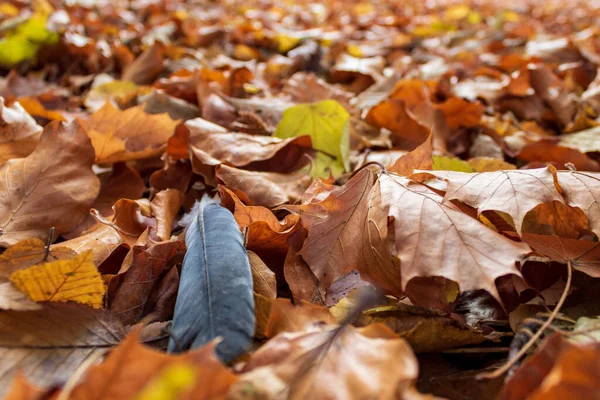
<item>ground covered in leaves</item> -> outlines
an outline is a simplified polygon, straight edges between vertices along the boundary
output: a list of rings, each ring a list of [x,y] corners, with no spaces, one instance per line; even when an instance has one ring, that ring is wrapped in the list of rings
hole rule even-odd
[[[307,1],[12,0],[0,2],[0,334],[0,396],[9,399],[410,399],[536,399],[595,398],[600,391],[600,33],[594,1],[481,1],[458,4],[423,1]]]

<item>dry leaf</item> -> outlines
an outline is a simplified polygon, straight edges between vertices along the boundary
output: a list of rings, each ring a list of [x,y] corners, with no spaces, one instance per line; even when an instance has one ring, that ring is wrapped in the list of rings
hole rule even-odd
[[[113,317],[104,310],[94,310],[86,306],[74,304],[60,304],[44,303],[41,310],[29,311],[4,311],[0,313],[0,354],[5,368],[0,372],[0,396],[4,395],[10,386],[10,382],[18,370],[22,370],[30,381],[38,386],[47,387],[64,384],[86,359],[99,357],[112,347],[117,345],[124,336],[124,327]]]
[[[269,269],[267,265],[252,251],[247,251],[252,273],[253,281],[253,288],[255,292],[268,299],[275,299],[277,296],[275,273]]]
[[[152,380],[160,376],[168,367],[179,364],[190,365],[194,370],[195,375],[194,384],[189,395],[192,399],[224,399],[230,387],[237,379],[235,375],[223,366],[213,353],[217,343],[212,342],[201,348],[182,355],[170,355],[156,351],[142,345],[138,341],[138,330],[128,336],[107,358],[102,364],[91,367],[81,381],[73,390],[69,398],[73,400],[87,400],[91,398],[99,400],[135,398]]]
[[[4,231],[0,237],[0,244],[5,247],[21,240],[33,237],[46,240],[51,227],[55,227],[57,235],[68,231],[76,226],[82,221],[99,192],[99,182],[91,168],[93,161],[93,150],[88,139],[80,126],[76,123],[65,125],[56,122],[47,125],[34,152],[26,158],[11,160],[0,167],[0,185],[3,189],[0,198],[0,228]]]
[[[42,129],[17,101],[9,107],[4,104],[4,99],[0,97],[0,118],[2,122],[2,127],[0,130],[0,165],[13,158],[19,158],[28,156],[36,147]]]
[[[97,308],[102,307],[105,290],[101,276],[93,262],[93,251],[87,251],[72,259],[66,260],[59,260],[33,266],[13,272],[10,276],[10,281],[20,290],[25,293],[33,300],[37,302],[47,301],[54,302],[65,302],[70,301],[87,305]]]
[[[108,101],[103,107],[91,115],[90,119],[83,124],[86,129],[96,153],[95,163],[115,163],[153,157],[159,155],[165,150],[168,140],[174,132],[178,122],[173,120],[166,114],[147,114],[141,106],[133,107],[123,111],[117,109]]]

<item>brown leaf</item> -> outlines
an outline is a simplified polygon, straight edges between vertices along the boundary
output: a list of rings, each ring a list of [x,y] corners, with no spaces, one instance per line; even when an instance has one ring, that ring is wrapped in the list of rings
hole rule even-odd
[[[298,254],[307,262],[319,282],[319,288],[324,296],[332,283],[350,271],[357,268],[361,255],[361,248],[362,232],[368,208],[367,200],[369,192],[373,185],[375,176],[369,169],[363,169],[342,187],[334,189],[325,200],[319,202],[296,206],[286,206],[287,209],[298,214],[303,225],[309,232],[302,248]]]
[[[291,173],[285,174],[273,172],[259,172],[242,170],[222,164],[216,167],[216,180],[235,192],[239,191],[243,192],[250,201],[252,205],[263,206],[268,208],[272,208],[285,203],[295,203],[299,201],[305,191],[313,179],[303,171],[299,171]]]
[[[588,216],[590,229],[600,236],[600,198],[599,194],[600,186],[600,174],[589,172],[574,172],[558,172],[558,182],[560,186],[564,191],[566,200],[570,206],[579,208]]]
[[[546,340],[540,350],[530,358],[526,360],[507,383],[499,395],[497,400],[556,400],[568,398],[589,398],[600,391],[600,362],[600,346],[596,343],[585,345],[575,345],[562,338],[559,334],[555,334]]]
[[[162,240],[167,240],[170,238],[171,232],[175,219],[184,200],[183,195],[178,189],[167,189],[156,194],[150,205],[152,214],[156,219],[156,236]]]
[[[585,240],[581,240],[545,235],[541,235],[525,233],[523,236],[523,240],[539,253],[550,258],[555,261],[565,264],[570,260],[572,263],[572,267],[586,274],[595,278],[600,277],[600,244],[596,242]]]
[[[432,173],[439,177],[446,178],[449,182],[444,201],[458,200],[477,209],[479,214],[487,210],[504,212],[512,217],[517,232],[521,232],[523,219],[528,212],[541,203],[548,203],[554,201],[563,202],[563,198],[555,187],[553,172],[547,168],[541,169],[488,172],[475,174],[438,171]]]
[[[173,266],[174,262],[178,259],[185,250],[185,245],[181,242],[164,242],[148,247],[136,245],[131,249],[132,255],[131,265],[123,265],[120,274],[112,278],[109,284],[110,302],[110,310],[126,325],[136,324],[144,315],[146,305],[152,292],[159,283],[159,279],[165,270]]]
[[[570,163],[574,165],[576,169],[586,171],[600,171],[600,164],[589,157],[585,154],[576,149],[561,146],[556,142],[552,140],[542,140],[528,144],[518,153],[518,158],[527,162],[547,162],[557,166],[557,168],[566,169],[566,165]]]
[[[244,368],[238,382],[234,385],[230,394],[231,398],[240,399],[250,386],[256,396],[262,399],[276,399],[284,396],[292,400],[308,398],[349,399],[359,399],[370,398],[387,399],[406,398],[417,399],[428,398],[416,392],[414,385],[418,372],[418,363],[408,344],[381,325],[373,325],[360,331],[348,325],[340,331],[331,326],[312,326],[301,332],[283,333],[270,340],[254,354]]]
[[[527,245],[509,240],[456,208],[442,202],[441,196],[424,186],[392,174],[383,174],[376,185],[370,207],[387,210],[388,215],[394,218],[395,252],[400,261],[402,286],[404,290],[411,278],[441,276],[457,283],[462,291],[484,289],[500,301],[500,297],[495,285],[495,280],[502,276],[512,274],[521,276],[515,264],[519,261],[530,251]],[[431,243],[439,243],[432,247]]]
[[[117,345],[124,336],[124,327],[105,310],[96,310],[80,305],[43,303],[41,310],[29,311],[4,311],[0,313],[0,352],[5,368],[0,375],[0,396],[4,395],[18,369],[22,370],[31,381],[38,386],[47,387],[53,385],[61,385],[68,380],[81,364],[91,357],[99,357],[113,346]]]
[[[173,133],[178,122],[173,120],[166,114],[147,114],[141,106],[133,107],[123,111],[117,109],[108,101],[103,107],[91,115],[89,120],[83,123],[91,140],[96,153],[96,163],[113,163],[153,157],[159,155],[165,150],[168,140]]]
[[[420,145],[415,149],[397,159],[394,164],[388,167],[387,170],[394,173],[405,176],[410,176],[415,169],[424,170],[429,170],[433,169],[433,163],[432,154],[433,150],[432,143],[433,135],[429,135],[429,137]]]
[[[253,291],[269,299],[275,299],[277,296],[277,288],[276,284],[275,273],[269,269],[267,265],[252,251],[247,251],[252,273],[253,283]]]
[[[451,97],[443,103],[435,106],[443,112],[446,119],[446,122],[449,128],[454,129],[461,127],[470,128],[479,126],[485,107],[481,104],[477,102],[470,102],[457,97]]]
[[[192,399],[224,399],[231,385],[237,380],[236,376],[222,365],[213,353],[217,343],[212,342],[201,348],[182,355],[169,355],[149,348],[138,343],[138,333],[134,332],[127,337],[107,358],[102,364],[91,367],[81,381],[73,390],[69,398],[75,400],[86,400],[93,398],[98,400],[119,399],[133,399],[145,388],[148,383],[157,378],[169,367],[177,364],[193,368],[195,385],[188,394]]]
[[[285,279],[289,286],[295,302],[303,301],[315,304],[325,304],[321,296],[318,286],[318,280],[304,260],[294,250],[290,249],[285,259],[283,269]]]
[[[393,132],[392,139],[395,146],[405,146],[409,148],[415,148],[424,142],[430,134],[430,129],[412,112],[408,109],[404,100],[395,98],[392,98],[381,103],[370,109],[366,117],[367,122],[378,127],[388,129]]]
[[[150,186],[156,190],[176,189],[183,193],[187,193],[192,177],[192,169],[191,164],[187,161],[179,161],[173,162],[170,160],[166,160],[164,168],[156,171],[151,175],[149,180]]]
[[[19,158],[28,156],[36,147],[42,128],[36,122],[23,108],[18,102],[13,103],[9,108],[4,103],[4,99],[0,97],[0,164],[4,164],[7,161],[13,158]]]
[[[588,234],[590,230],[588,223],[588,218],[581,209],[571,207],[557,201],[540,204],[527,214],[522,227],[524,233],[534,233],[546,235],[555,235],[560,237],[577,239],[581,236]]]
[[[314,153],[311,146],[311,140],[309,136],[302,136],[286,139],[263,136],[254,136],[242,133],[216,132],[206,133],[205,129],[197,128],[197,119],[185,122],[191,132],[190,141],[190,155],[194,172],[203,176],[208,184],[215,185],[214,167],[223,163],[236,167],[243,167],[248,170],[279,172],[285,173],[296,171],[310,161],[306,156]]]
[[[160,42],[155,42],[154,44],[142,53],[130,64],[124,69],[122,76],[122,80],[131,81],[139,85],[149,84],[153,83],[155,79],[162,70],[165,56],[165,45]]]
[[[320,323],[334,324],[336,321],[327,308],[304,302],[297,305],[292,304],[289,300],[280,298],[271,302],[271,310],[266,330],[266,335],[270,338],[284,332],[299,332],[308,328],[311,324]]]
[[[123,238],[116,229],[110,226],[100,224],[85,232],[79,237],[63,242],[58,245],[50,246],[53,251],[58,247],[65,247],[70,249],[77,253],[80,253],[89,250],[93,250],[93,261],[96,266],[100,266],[112,253],[122,246],[128,247]]]
[[[119,199],[113,206],[113,215],[110,220],[101,215],[98,210],[92,209],[91,212],[94,218],[100,223],[113,228],[117,231],[122,240],[131,245],[135,243],[143,232],[149,227],[156,228],[156,221],[151,214],[150,203],[145,199],[141,199],[137,201],[126,199]]]
[[[55,227],[57,235],[64,233],[78,225],[86,215],[99,192],[100,182],[91,169],[93,162],[93,149],[85,133],[77,123],[66,125],[57,122],[47,125],[34,152],[24,159],[12,159],[0,167],[0,185],[3,189],[0,195],[0,227],[3,231],[0,241],[0,245],[7,246],[26,238],[36,237],[45,240],[51,227]]]
[[[241,230],[248,228],[246,239],[246,248],[259,254],[272,252],[286,254],[288,247],[287,241],[290,236],[300,228],[299,219],[297,215],[287,215],[284,220],[280,222],[274,214],[269,209],[258,206],[245,206],[233,192],[219,184],[218,189],[223,205],[232,210],[235,218]]]

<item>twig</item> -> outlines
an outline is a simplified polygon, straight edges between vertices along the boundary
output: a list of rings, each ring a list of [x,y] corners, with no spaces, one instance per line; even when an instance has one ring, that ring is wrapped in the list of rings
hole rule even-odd
[[[50,248],[52,243],[54,239],[55,227],[51,227],[49,232],[49,236],[47,244],[45,251],[45,255],[43,261],[44,262],[46,262],[49,256],[50,252]]]
[[[484,373],[477,375],[477,379],[494,379],[504,374],[517,362],[524,356],[556,318],[566,299],[571,285],[572,275],[572,269],[571,262],[569,259],[567,266],[567,280],[565,288],[556,306],[547,320],[540,328],[511,360],[508,360],[503,366],[491,373]]]

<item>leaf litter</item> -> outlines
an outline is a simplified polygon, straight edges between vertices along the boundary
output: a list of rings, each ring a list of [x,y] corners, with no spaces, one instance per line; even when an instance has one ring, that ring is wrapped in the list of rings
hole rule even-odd
[[[167,399],[260,398],[544,399],[594,396],[599,392],[600,282],[600,74],[598,10],[591,2],[533,1],[513,5],[505,2],[327,1],[316,3],[245,1],[226,2],[37,0],[30,2],[0,2],[0,334],[0,396],[10,399],[162,398]]]

